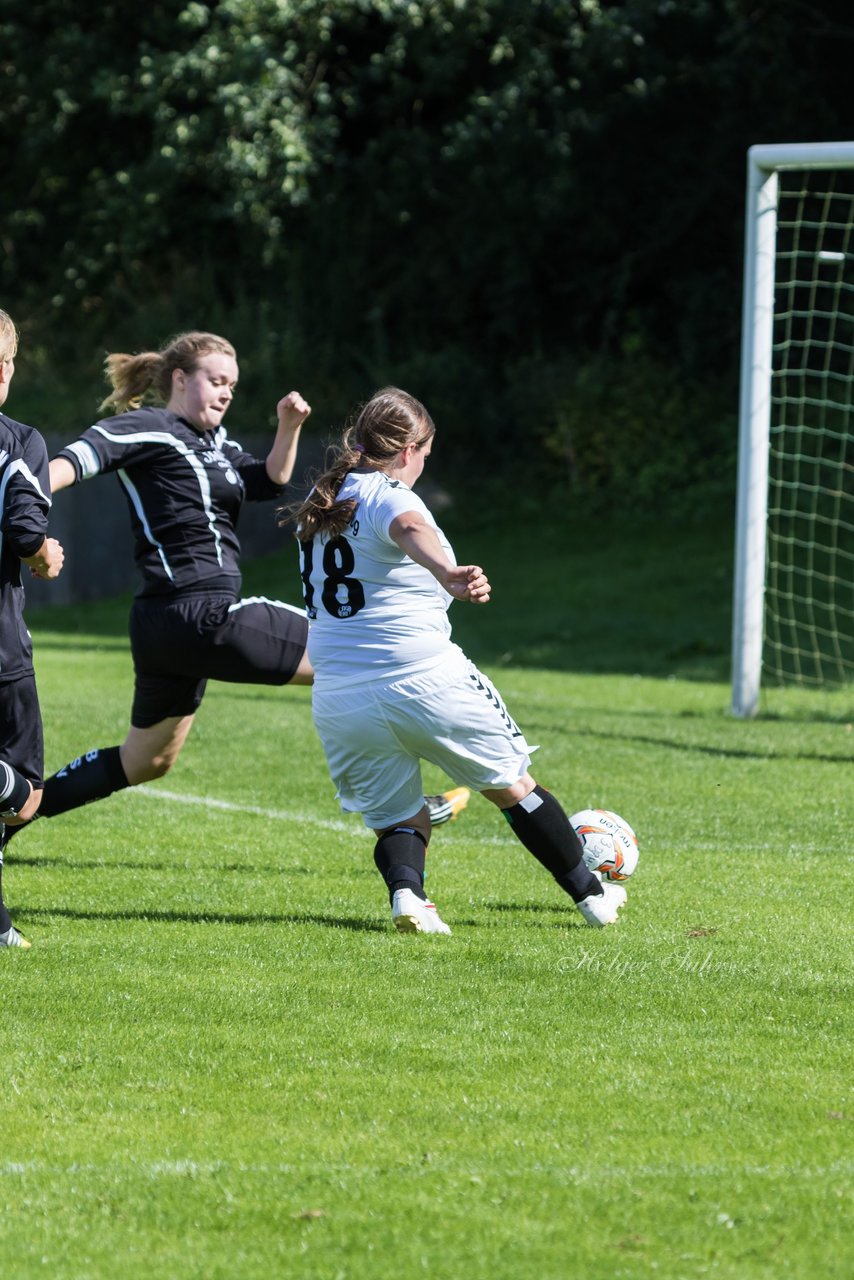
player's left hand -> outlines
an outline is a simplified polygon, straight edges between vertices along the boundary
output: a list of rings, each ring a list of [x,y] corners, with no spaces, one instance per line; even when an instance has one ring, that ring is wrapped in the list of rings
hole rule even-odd
[[[291,391],[277,403],[277,419],[280,427],[288,427],[295,431],[311,413],[311,407],[298,391]]]
[[[30,570],[31,575],[37,579],[48,580],[58,578],[64,563],[64,550],[61,544],[54,538],[46,538],[38,552],[34,555],[24,559]]]

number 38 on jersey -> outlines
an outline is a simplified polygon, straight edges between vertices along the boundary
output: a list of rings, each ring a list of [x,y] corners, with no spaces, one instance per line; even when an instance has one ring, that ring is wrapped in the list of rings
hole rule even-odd
[[[343,619],[353,617],[364,607],[365,601],[364,589],[360,581],[352,576],[355,565],[354,551],[345,536],[337,536],[324,544],[321,564],[322,578],[319,587],[321,604],[325,611],[333,617]],[[314,571],[316,548],[314,543],[300,543],[301,571],[307,615],[311,620],[317,617],[318,604],[316,600],[318,578]]]

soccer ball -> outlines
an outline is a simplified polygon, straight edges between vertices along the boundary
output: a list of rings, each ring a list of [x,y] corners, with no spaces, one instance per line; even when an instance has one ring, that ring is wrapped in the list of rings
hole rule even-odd
[[[629,824],[616,813],[603,809],[586,809],[571,816],[570,821],[582,845],[584,864],[603,879],[614,881],[623,881],[629,878],[636,869],[639,853],[637,836]]]

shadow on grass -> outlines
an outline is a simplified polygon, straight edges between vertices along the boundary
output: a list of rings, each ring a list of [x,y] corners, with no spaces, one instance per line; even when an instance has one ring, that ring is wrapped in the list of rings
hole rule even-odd
[[[26,866],[34,868],[64,868],[83,871],[94,871],[133,870],[157,872],[183,872],[189,870],[215,874],[226,873],[272,874],[284,876],[314,876],[317,872],[307,867],[283,867],[278,864],[254,864],[232,863],[216,864],[178,859],[167,861],[115,859],[85,860],[65,855],[32,855],[20,852],[16,843],[12,859],[15,866]]]
[[[487,902],[483,904],[486,910],[502,913],[539,914],[564,914],[574,919],[576,910],[575,906],[571,902],[567,905],[551,903],[515,902],[502,901],[498,902]]]
[[[335,917],[309,912],[298,912],[277,914],[218,912],[185,912],[161,910],[134,910],[118,911],[54,907],[28,907],[26,903],[15,902],[15,916],[23,929],[25,921],[61,919],[96,922],[124,922],[132,923],[254,926],[261,925],[313,925],[356,932],[389,934],[387,922],[345,917]],[[485,911],[502,914],[566,916],[566,923],[582,925],[574,907],[550,904],[501,902],[482,904]],[[466,917],[453,920],[454,929],[490,928],[489,921]]]
[[[128,616],[131,598],[124,594],[99,601],[54,606],[27,607],[25,615],[28,627],[34,635],[36,649],[67,647],[52,639],[51,635],[91,637],[98,637],[99,642],[112,641],[110,648],[129,648],[128,629]]]
[[[785,760],[844,764],[850,767],[854,758],[854,749],[846,753],[823,753],[767,751],[753,751],[739,747],[721,747],[692,742],[681,742],[647,735],[573,728],[567,727],[544,726],[533,721],[526,721],[526,731],[529,738],[535,737],[538,731],[542,730],[552,736],[564,736],[614,742],[623,745],[631,743],[662,748],[666,750],[720,758],[746,759],[766,762],[774,760]]]
[[[329,928],[372,933],[388,933],[387,923],[343,916],[336,917],[306,912],[298,912],[282,914],[212,912],[185,912],[158,910],[107,911],[69,908],[30,908],[21,903],[16,903],[16,913],[20,919],[60,919],[113,922],[120,921],[143,923],[179,923],[203,925],[233,925],[242,926],[296,924],[314,924]]]
[[[114,635],[101,632],[89,632],[76,627],[69,627],[65,630],[54,625],[51,629],[54,634],[42,632],[38,633],[37,644],[38,652],[68,651],[68,642],[56,638],[56,633],[71,635],[80,634],[81,640],[85,637],[90,643],[87,643],[87,653],[94,654],[106,651],[130,654],[130,645],[127,633],[121,634],[117,631]],[[34,631],[37,625],[28,618],[28,623]],[[97,635],[97,641],[92,644],[91,640],[93,635]]]

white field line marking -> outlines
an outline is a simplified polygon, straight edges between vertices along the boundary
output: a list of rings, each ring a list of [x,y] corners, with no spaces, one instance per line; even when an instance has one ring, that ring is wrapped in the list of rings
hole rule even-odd
[[[173,792],[144,784],[140,784],[130,789],[131,793],[180,804],[200,806],[221,811],[254,815],[272,820],[311,825],[327,830],[349,834],[372,835],[355,815],[353,821],[329,819],[308,812],[273,809],[236,803],[212,797]],[[480,836],[476,841],[477,845],[493,845],[508,846],[516,843],[513,836]],[[444,824],[442,830],[448,834],[463,834],[459,828],[453,833],[454,824]]]
[[[221,811],[254,815],[276,821],[309,824],[337,832],[370,834],[364,826],[357,822],[348,822],[344,820],[326,819],[306,812],[271,809],[258,806],[239,804],[212,797],[173,792],[143,784],[133,788],[134,792],[152,798],[181,804],[200,806]]]
[[[226,812],[249,814],[277,821],[305,824],[340,833],[372,835],[355,814],[351,822],[344,819],[329,819],[304,811],[274,809],[236,803],[212,797],[174,792],[144,783],[128,789],[130,793],[181,804],[199,806]],[[444,836],[468,839],[469,843],[479,846],[514,846],[517,842],[511,834],[473,837],[465,832],[464,823],[449,823],[440,828]],[[731,847],[744,853],[774,851],[780,848],[771,841],[745,841]],[[691,848],[696,851],[716,851],[721,846],[718,840],[691,839]],[[800,846],[810,852],[810,845]]]

